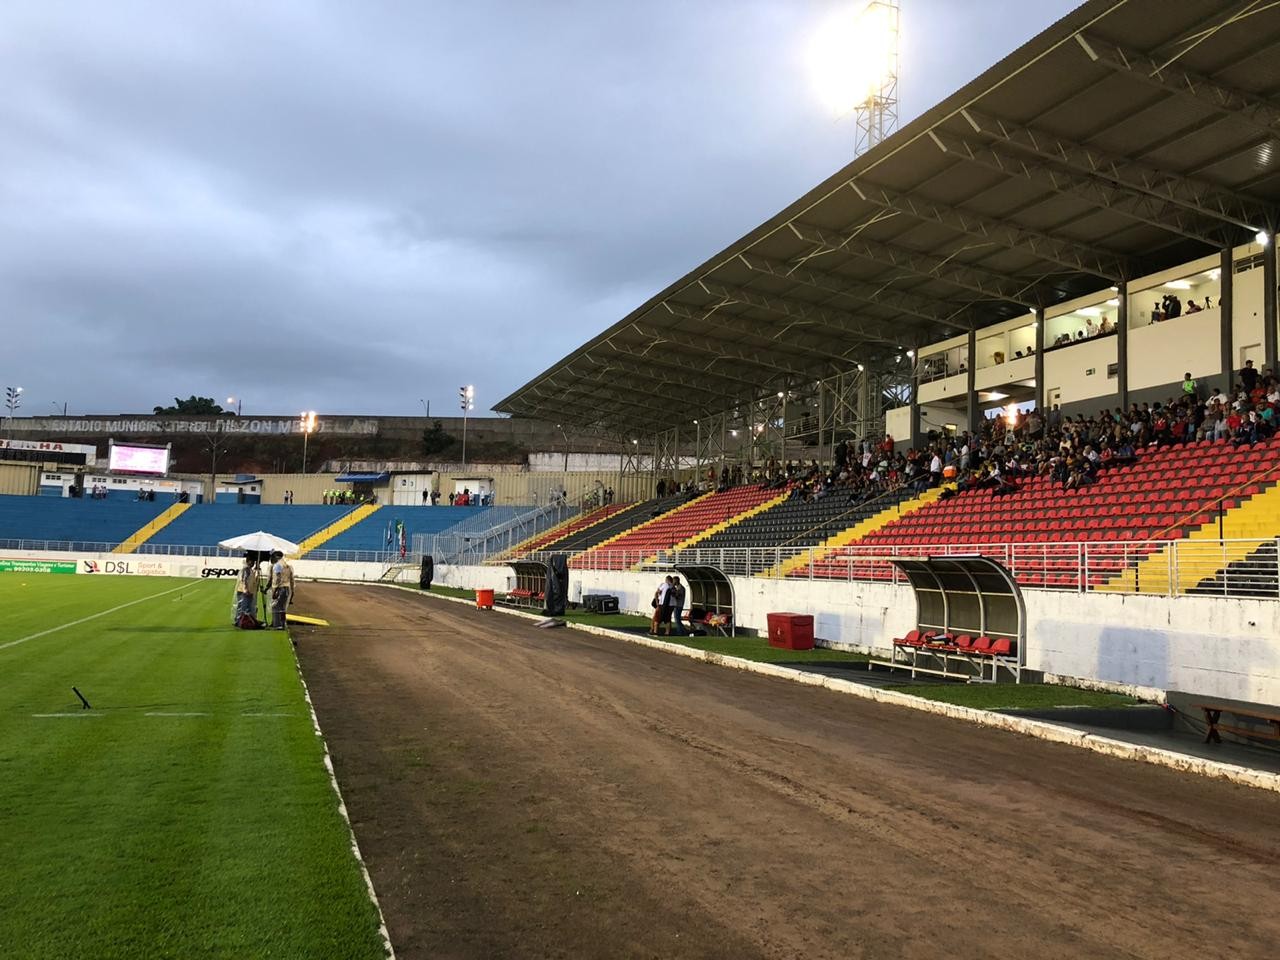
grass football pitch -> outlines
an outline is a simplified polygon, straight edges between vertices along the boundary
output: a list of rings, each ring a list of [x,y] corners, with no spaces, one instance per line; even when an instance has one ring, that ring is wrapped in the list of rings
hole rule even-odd
[[[328,777],[288,638],[281,633],[230,628],[231,586],[228,582],[0,573],[0,958],[374,958],[383,956],[377,912],[370,900]],[[71,687],[76,686],[93,706],[83,711]]]

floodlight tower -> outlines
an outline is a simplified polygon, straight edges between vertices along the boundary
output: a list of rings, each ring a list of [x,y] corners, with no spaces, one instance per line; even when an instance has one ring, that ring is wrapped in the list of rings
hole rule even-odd
[[[900,16],[900,0],[873,0],[867,7],[861,18],[878,36],[878,42],[883,44],[880,76],[872,81],[873,85],[868,97],[855,109],[856,134],[855,155],[862,155],[897,130],[898,122],[898,95]]]
[[[467,426],[469,412],[474,409],[474,400],[475,392],[473,384],[459,387],[459,394],[460,406],[463,413],[462,465],[466,467],[466,448]]]

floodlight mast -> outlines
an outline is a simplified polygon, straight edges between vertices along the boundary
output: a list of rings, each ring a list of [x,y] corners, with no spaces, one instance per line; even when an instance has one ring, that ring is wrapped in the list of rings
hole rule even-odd
[[[856,132],[855,155],[861,155],[874,147],[897,130],[899,115],[898,98],[900,23],[900,0],[873,0],[867,7],[863,17],[876,23],[882,34],[882,42],[886,44],[884,55],[884,70],[870,96],[855,108]]]

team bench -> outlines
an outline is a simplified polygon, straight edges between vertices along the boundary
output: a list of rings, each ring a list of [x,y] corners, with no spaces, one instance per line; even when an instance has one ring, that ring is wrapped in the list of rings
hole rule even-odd
[[[541,605],[545,599],[544,593],[522,588],[517,588],[508,592],[504,598],[504,603],[512,606],[523,607],[530,607]]]
[[[723,636],[729,636],[732,628],[732,614],[725,612],[711,612],[699,607],[691,607],[686,619],[690,626],[700,626],[709,632],[714,631]]]
[[[1214,704],[1198,704],[1194,706],[1203,712],[1208,729],[1204,743],[1221,743],[1220,730],[1244,738],[1280,740],[1280,714],[1263,712],[1237,707]],[[1220,718],[1224,712],[1240,718],[1246,718],[1262,722],[1242,725],[1222,723]]]
[[[1008,637],[973,636],[969,634],[952,635],[947,633],[913,629],[904,636],[893,640],[893,652],[889,661],[876,661],[891,667],[909,668],[913,675],[920,673],[965,679],[975,679],[996,682],[1000,668],[1006,669],[1018,677],[1020,672],[1016,644]]]

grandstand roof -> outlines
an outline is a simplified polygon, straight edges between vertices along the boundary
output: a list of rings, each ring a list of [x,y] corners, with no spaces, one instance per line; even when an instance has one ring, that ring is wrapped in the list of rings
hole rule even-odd
[[[1280,4],[1258,0],[1090,0],[995,66],[494,406],[513,415],[650,433],[677,408],[694,418],[864,364],[888,370],[904,351],[1183,262],[1275,228],[1280,197]]]

